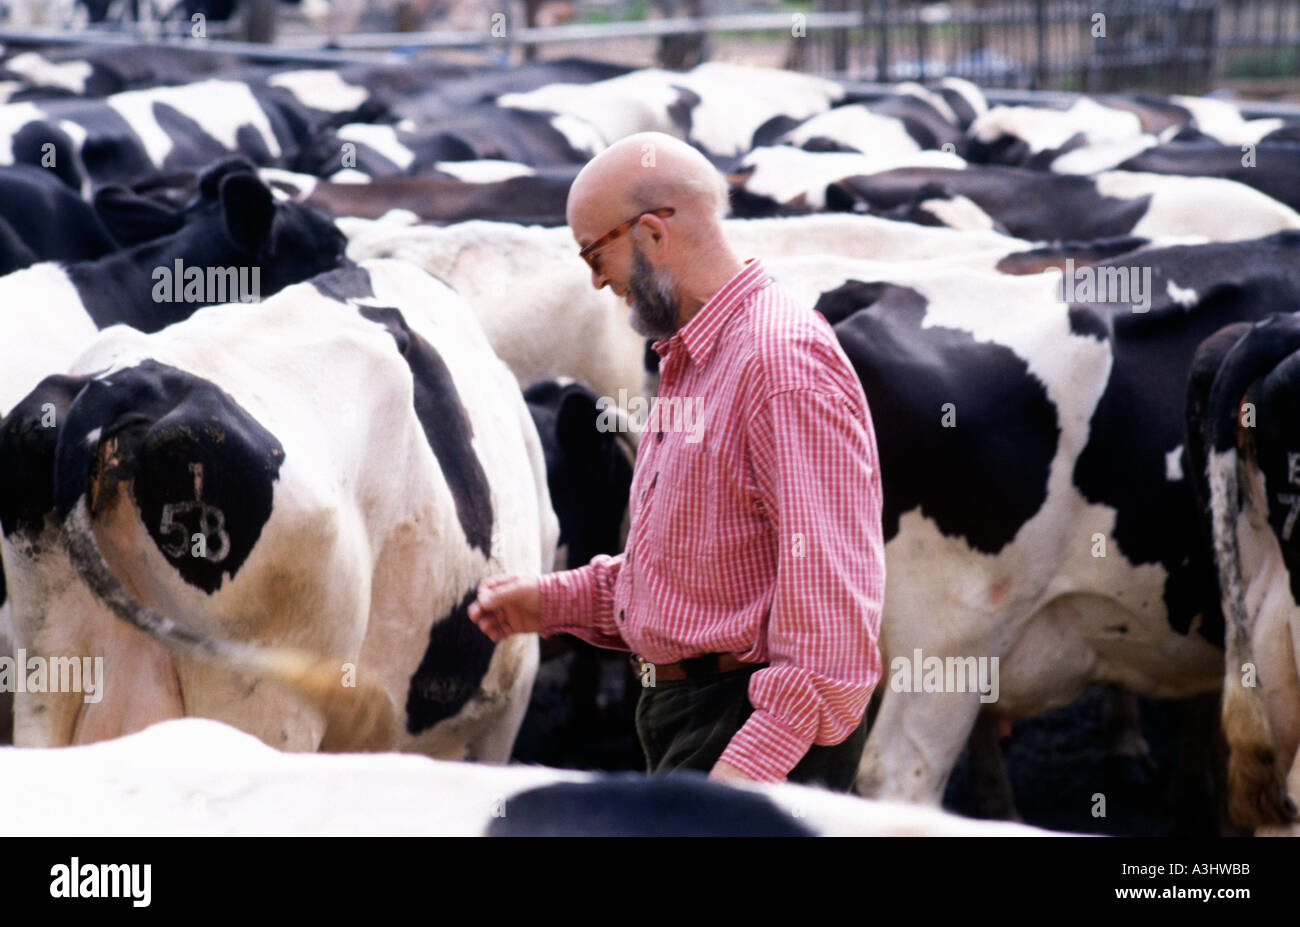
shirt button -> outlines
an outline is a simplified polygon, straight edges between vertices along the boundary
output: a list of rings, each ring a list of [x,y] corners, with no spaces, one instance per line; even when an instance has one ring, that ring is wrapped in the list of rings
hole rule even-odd
[[[664,439],[664,432],[659,430],[656,434],[656,441],[661,443]]]
[[[621,608],[618,616],[620,621],[624,621],[625,619],[625,611]]]
[[[659,474],[657,471],[652,479],[651,488],[654,488],[657,484],[657,479]]]

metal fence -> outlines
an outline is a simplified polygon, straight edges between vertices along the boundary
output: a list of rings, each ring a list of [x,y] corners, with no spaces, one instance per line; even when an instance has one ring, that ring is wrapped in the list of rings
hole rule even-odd
[[[837,34],[817,36],[790,64],[814,70],[881,82],[953,75],[970,79],[984,86],[1095,92],[1123,89],[1202,93],[1223,79],[1237,77],[1300,77],[1300,5],[1294,0],[1144,0],[1104,4],[1091,0],[985,0],[932,4],[909,3],[898,0],[861,0],[862,25]],[[822,0],[821,7],[831,9],[854,0]]]
[[[361,32],[329,35],[281,33],[274,47],[306,58],[328,44],[340,58],[395,51],[403,55],[474,54],[496,63],[578,54],[631,64],[685,68],[710,58],[779,66],[864,82],[890,82],[960,76],[990,88],[1099,92],[1117,90],[1202,93],[1227,80],[1276,80],[1293,93],[1300,92],[1300,0],[1034,0],[565,0],[574,19],[567,25],[533,26],[541,0],[455,0],[480,7],[483,28],[416,32]],[[116,37],[123,41],[132,30],[117,25]],[[272,0],[243,0],[266,10]],[[214,23],[214,39],[224,28]]]

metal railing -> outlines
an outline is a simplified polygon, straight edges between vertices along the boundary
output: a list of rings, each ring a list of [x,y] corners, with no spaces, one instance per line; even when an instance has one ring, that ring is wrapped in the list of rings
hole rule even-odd
[[[578,54],[626,60],[630,44],[646,55],[663,57],[670,43],[695,41],[698,56],[732,58],[731,50],[748,42],[747,52],[764,51],[767,63],[857,81],[890,82],[960,76],[986,87],[1093,92],[1133,89],[1201,94],[1225,78],[1273,77],[1300,81],[1300,3],[1295,0],[1127,0],[1102,10],[1096,0],[950,0],[938,4],[903,0],[812,0],[819,8],[807,11],[750,12],[589,24],[524,27],[517,8],[479,29],[341,34],[328,37],[282,34],[274,47],[206,38],[202,46],[265,61],[376,61],[457,51],[468,52],[500,65],[526,58]],[[21,40],[138,42],[120,30],[107,33],[23,32]],[[696,8],[710,13],[727,0],[696,0]],[[167,39],[155,33],[144,41],[183,45],[185,38]],[[7,32],[0,41],[21,44]]]

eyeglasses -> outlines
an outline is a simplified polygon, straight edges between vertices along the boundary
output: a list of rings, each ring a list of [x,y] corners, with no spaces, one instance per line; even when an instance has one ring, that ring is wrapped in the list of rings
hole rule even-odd
[[[599,259],[594,253],[616,239],[627,231],[645,215],[653,215],[660,218],[668,218],[676,212],[673,207],[664,207],[642,212],[616,227],[580,250],[579,256],[585,260],[594,272],[599,273]]]

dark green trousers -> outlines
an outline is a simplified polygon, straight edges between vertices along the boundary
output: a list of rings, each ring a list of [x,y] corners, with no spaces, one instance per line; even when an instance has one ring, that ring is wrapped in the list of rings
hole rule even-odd
[[[635,712],[636,731],[646,758],[648,774],[663,774],[679,769],[710,771],[733,737],[754,710],[747,693],[750,678],[757,667],[677,681],[658,681],[656,686],[643,688]],[[788,781],[846,792],[853,786],[867,735],[865,718],[843,743],[831,746],[813,745],[788,776]]]

